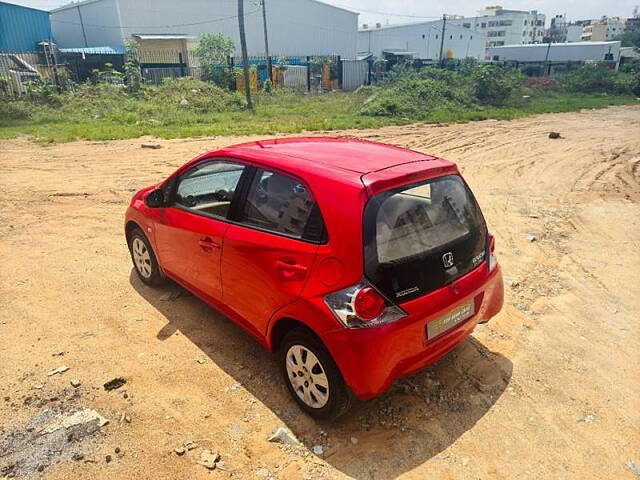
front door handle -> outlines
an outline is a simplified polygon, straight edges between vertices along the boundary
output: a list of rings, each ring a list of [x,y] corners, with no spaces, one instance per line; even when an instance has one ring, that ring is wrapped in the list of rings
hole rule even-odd
[[[200,247],[201,247],[204,252],[209,253],[213,252],[214,249],[218,249],[221,248],[221,245],[215,242],[209,237],[203,237],[199,242]]]
[[[275,263],[277,269],[280,275],[283,280],[294,280],[300,277],[304,277],[307,271],[307,267],[296,263],[289,263],[278,259]]]

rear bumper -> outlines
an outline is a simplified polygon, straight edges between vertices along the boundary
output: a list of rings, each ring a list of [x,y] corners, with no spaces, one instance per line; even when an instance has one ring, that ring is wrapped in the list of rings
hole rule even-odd
[[[477,324],[487,321],[501,310],[503,303],[503,281],[499,264],[489,275],[484,265],[450,285],[401,306],[409,315],[394,323],[371,329],[342,329],[326,333],[324,340],[338,365],[346,382],[360,399],[366,399],[382,393],[397,379],[408,375],[433,363],[464,341],[472,332]],[[426,330],[427,323],[446,313],[457,306],[471,299],[475,301],[475,314],[460,324],[432,339],[427,339]]]

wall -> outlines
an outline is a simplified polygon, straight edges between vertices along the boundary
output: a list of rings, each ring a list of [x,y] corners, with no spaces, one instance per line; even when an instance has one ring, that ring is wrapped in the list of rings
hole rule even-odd
[[[236,51],[240,53],[237,12],[237,2],[229,0],[133,0],[94,0],[80,5],[89,46],[122,45],[124,40],[134,34],[183,34],[197,36],[203,33],[221,33],[233,39],[236,44]],[[337,54],[347,58],[354,58],[356,53],[357,29],[357,14],[312,0],[266,0],[270,55],[324,55]],[[77,13],[78,6],[67,9],[55,11],[52,16],[54,20],[54,34],[64,45],[84,46]],[[264,55],[264,40],[262,12],[257,2],[245,0],[245,25],[249,55]],[[121,29],[108,29],[93,25],[119,26],[118,18],[122,19]],[[62,20],[73,23],[65,25]]]
[[[548,60],[560,62],[575,61],[604,61],[607,53],[613,53],[613,61],[617,62],[620,54],[620,41],[612,42],[587,42],[558,44],[551,44]],[[489,48],[488,53],[490,58],[502,61],[537,62],[541,62],[545,61],[548,44],[541,44],[537,45],[505,46]]]
[[[396,26],[386,26],[379,28],[373,28],[358,31],[358,54],[371,53],[378,57],[382,57],[382,50],[394,49],[415,52],[416,58],[438,60],[441,40],[442,21],[436,21]],[[443,52],[445,57],[456,58],[472,57],[478,59],[485,59],[485,37],[483,33],[474,31],[458,26],[447,23],[445,30],[445,40]]]
[[[33,52],[37,51],[37,43],[44,40],[51,40],[52,36],[48,12],[0,2],[0,51],[5,52]]]
[[[90,0],[69,7],[51,11],[51,24],[55,41],[60,48],[115,46],[120,46],[124,45],[117,7],[117,0]]]
[[[570,43],[574,42],[578,42],[581,41],[581,37],[583,28],[581,25],[575,25],[569,24],[571,25],[567,25],[567,36],[566,41]]]

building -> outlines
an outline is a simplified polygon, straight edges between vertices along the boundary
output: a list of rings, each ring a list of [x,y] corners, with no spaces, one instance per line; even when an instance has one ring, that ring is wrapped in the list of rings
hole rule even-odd
[[[136,35],[143,45],[146,41],[158,43],[163,35],[168,44],[188,37],[196,41],[202,33],[220,33],[234,40],[237,52],[240,52],[236,1],[225,0],[183,0],[179,2],[172,0],[83,0],[51,11],[51,22],[55,41],[61,47],[122,47],[127,39]],[[326,4],[316,0],[269,0],[266,4],[270,54],[274,56],[340,55],[346,58],[355,58],[357,37],[358,13]],[[245,20],[248,54],[255,56],[265,54],[262,9],[259,2],[245,2]]]
[[[607,42],[587,42],[517,45],[499,46],[490,48],[488,52],[489,57],[495,61],[500,61],[524,63],[563,62],[606,61],[614,63],[618,63],[620,56],[621,41],[609,41]]]
[[[39,49],[38,44],[43,41],[49,41],[53,38],[49,18],[49,13],[45,11],[16,5],[4,2],[0,2],[0,52],[37,52]]]
[[[583,41],[582,40],[583,25],[572,23],[567,25],[566,39],[565,41],[570,43]]]
[[[555,15],[551,20],[549,29],[548,29],[545,41],[550,41],[554,43],[562,43],[569,42],[567,43],[580,42],[582,38],[583,24],[573,23],[568,21],[565,14]]]
[[[626,19],[618,17],[613,17],[609,18],[605,17],[599,21],[595,21],[590,24],[585,26],[581,37],[582,41],[595,41],[599,42],[604,41],[609,41],[614,39],[625,32]]]
[[[545,15],[539,13],[535,10],[530,11],[512,10],[505,9],[500,6],[492,6],[480,11],[477,17],[460,17],[452,18],[450,23],[462,26],[468,29],[482,32],[486,34],[486,47],[517,44],[539,43],[543,41],[545,32]]]
[[[382,26],[378,23],[373,29],[365,25],[358,32],[358,56],[373,55],[382,59],[389,54],[397,56],[402,55],[425,60],[440,61],[440,50],[442,39],[442,33],[443,21],[432,21],[407,24]],[[482,32],[478,32],[456,25],[452,25],[447,21],[444,38],[443,51],[443,58],[454,58],[458,59],[470,57],[482,60],[485,58],[485,36]]]
[[[625,23],[625,33],[631,33],[640,32],[640,16],[633,16],[635,17],[628,18]]]

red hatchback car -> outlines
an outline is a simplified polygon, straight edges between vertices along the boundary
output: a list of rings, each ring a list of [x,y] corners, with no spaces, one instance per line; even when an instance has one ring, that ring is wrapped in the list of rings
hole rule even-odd
[[[428,366],[461,343],[476,327],[498,313],[503,305],[503,279],[494,252],[494,243],[477,203],[454,163],[410,150],[361,140],[325,138],[300,138],[247,143],[204,154],[183,166],[165,181],[135,194],[126,213],[126,236],[135,269],[143,283],[155,286],[168,276],[241,325],[270,351],[279,351],[280,370],[293,397],[305,411],[318,418],[336,418],[350,407],[354,395],[362,400],[383,393],[394,380]]]

